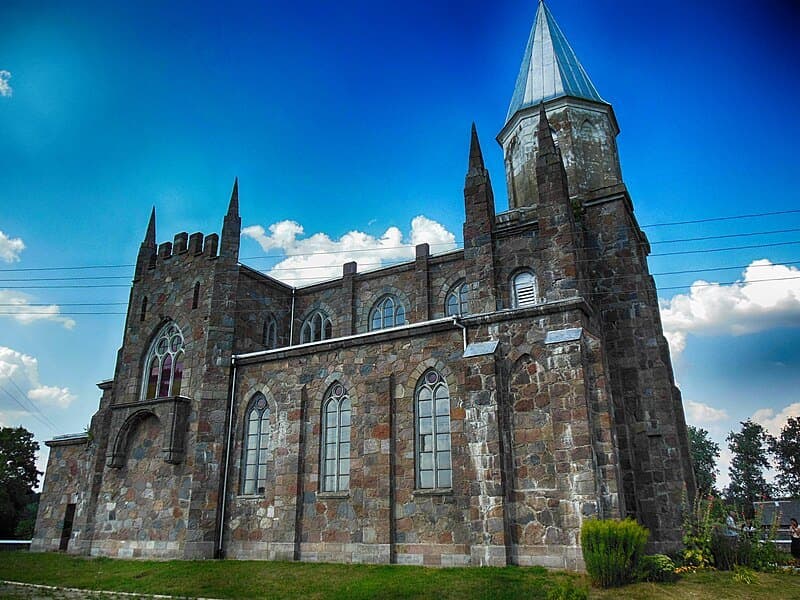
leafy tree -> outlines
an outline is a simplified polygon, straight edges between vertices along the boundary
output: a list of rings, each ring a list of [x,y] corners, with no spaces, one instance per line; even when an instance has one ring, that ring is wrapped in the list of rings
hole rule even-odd
[[[777,480],[782,492],[787,495],[794,497],[800,497],[800,418],[790,417],[782,429],[779,438],[770,438],[770,448],[776,460],[777,472]]]
[[[753,502],[771,497],[772,493],[771,487],[764,478],[763,469],[770,467],[767,455],[770,437],[763,426],[748,419],[741,423],[742,427],[740,432],[730,432],[726,439],[732,454],[732,459],[729,471],[731,482],[727,490],[728,499],[744,508],[749,508]]]
[[[709,438],[708,433],[705,429],[689,426],[688,430],[693,467],[698,493],[700,497],[718,493],[715,488],[717,475],[720,473],[716,462],[720,455],[720,446]]]
[[[40,446],[33,440],[33,434],[22,427],[14,428],[2,427],[0,431],[0,537],[6,538],[13,537],[20,520],[26,517],[26,507],[37,499],[32,490],[36,487],[40,473],[35,465],[35,456]]]

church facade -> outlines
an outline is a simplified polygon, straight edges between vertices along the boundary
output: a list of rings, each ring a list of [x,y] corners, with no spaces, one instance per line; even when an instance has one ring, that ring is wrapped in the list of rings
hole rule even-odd
[[[137,258],[123,338],[113,379],[99,383],[102,396],[88,433],[49,440],[50,454],[32,548],[101,556],[177,558],[232,558],[443,565],[534,565],[581,569],[579,530],[585,519],[634,517],[650,529],[653,549],[677,549],[681,540],[681,506],[695,493],[684,414],[660,320],[655,285],[646,265],[650,249],[621,176],[616,140],[619,131],[612,106],[601,98],[544,3],[540,2],[505,125],[497,137],[505,157],[509,210],[496,214],[491,183],[473,125],[464,191],[464,249],[433,256],[427,244],[417,245],[415,261],[363,273],[354,262],[344,264],[340,278],[296,289],[238,262],[240,231],[238,183],[234,187],[220,236],[180,233],[158,245],[153,212]]]

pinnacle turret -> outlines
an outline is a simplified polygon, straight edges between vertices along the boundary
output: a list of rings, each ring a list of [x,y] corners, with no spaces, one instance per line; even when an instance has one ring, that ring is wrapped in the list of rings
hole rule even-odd
[[[544,105],[544,102],[540,103],[539,118],[537,129],[537,133],[538,151],[540,157],[547,154],[556,153],[556,148],[549,121],[548,121]]]
[[[156,236],[155,221],[156,219],[155,208],[153,205],[144,240],[143,241],[143,245],[152,246],[156,246]]]
[[[477,174],[482,174],[485,169],[484,161],[475,123],[473,122],[471,131],[471,135],[468,170],[468,177]]]
[[[238,180],[238,175],[235,179],[232,191],[228,209],[227,216],[239,216],[239,203]]]

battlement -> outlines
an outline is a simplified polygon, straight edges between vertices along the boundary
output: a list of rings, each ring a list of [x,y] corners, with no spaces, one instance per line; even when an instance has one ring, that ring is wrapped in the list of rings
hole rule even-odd
[[[196,232],[190,235],[186,231],[175,234],[173,242],[163,242],[158,245],[155,254],[155,259],[149,262],[148,269],[152,270],[156,268],[159,261],[165,261],[177,259],[192,260],[198,257],[209,259],[218,258],[219,236],[216,232],[205,236],[202,232]]]

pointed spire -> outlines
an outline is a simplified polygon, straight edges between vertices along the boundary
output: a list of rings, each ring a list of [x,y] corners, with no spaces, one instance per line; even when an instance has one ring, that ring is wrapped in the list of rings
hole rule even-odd
[[[238,181],[238,175],[235,179],[232,191],[228,209],[227,216],[238,216],[239,212],[239,204]]]
[[[473,121],[471,131],[471,138],[469,156],[469,164],[468,171],[469,175],[480,174],[485,170],[485,167],[479,140],[475,123]]]
[[[539,156],[556,153],[556,146],[552,135],[552,131],[545,111],[544,102],[541,102],[539,108],[539,121],[537,127],[537,132],[538,152]]]
[[[155,226],[156,219],[155,206],[153,206],[152,209],[147,228],[145,237],[143,241],[144,245],[152,246],[156,246],[156,231]]]
[[[606,103],[600,96],[544,1],[540,0],[535,19],[527,44],[507,116],[507,122],[517,111],[557,97],[574,96],[598,102]]]

